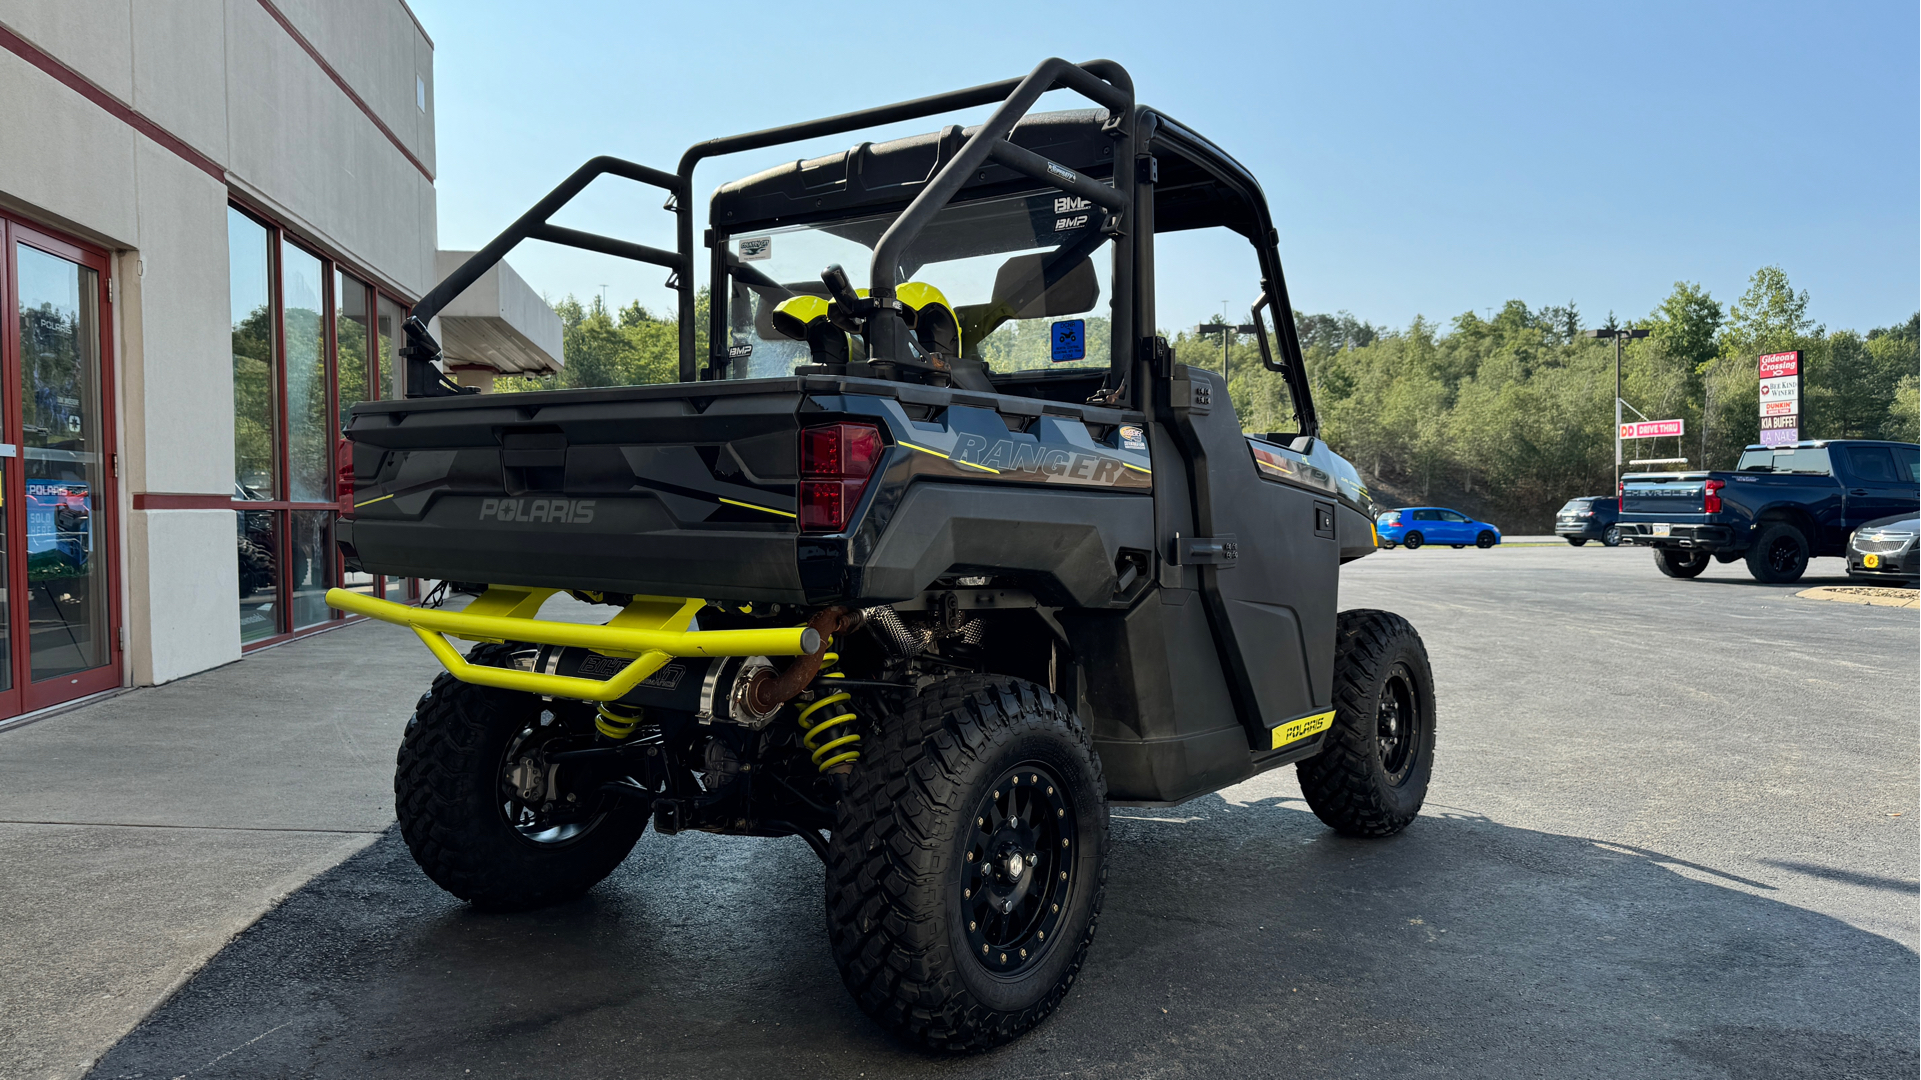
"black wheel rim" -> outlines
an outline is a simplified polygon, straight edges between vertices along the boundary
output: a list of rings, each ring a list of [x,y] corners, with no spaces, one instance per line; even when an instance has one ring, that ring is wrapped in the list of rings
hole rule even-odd
[[[1781,537],[1774,540],[1769,546],[1767,557],[1770,568],[1778,572],[1785,572],[1794,568],[1799,556],[1799,546],[1791,537]]]
[[[976,809],[966,837],[959,886],[962,930],[971,955],[991,974],[1010,977],[1038,963],[1054,947],[1075,876],[1076,815],[1062,783],[1049,768],[1030,761],[1011,768],[998,779]]]
[[[559,768],[546,760],[548,752],[572,748],[569,743],[592,741],[569,733],[552,712],[543,710],[539,716],[508,740],[498,772],[497,802],[504,823],[524,841],[541,847],[565,846],[580,841],[607,817],[609,796],[595,795],[582,796],[561,789]]]
[[[1390,784],[1397,786],[1406,780],[1418,758],[1419,744],[1424,732],[1418,698],[1414,691],[1411,673],[1401,664],[1396,664],[1389,674],[1383,686],[1377,707],[1376,734],[1382,768]]]

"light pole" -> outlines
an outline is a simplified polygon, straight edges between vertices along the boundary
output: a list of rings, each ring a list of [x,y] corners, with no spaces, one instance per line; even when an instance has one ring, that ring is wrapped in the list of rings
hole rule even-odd
[[[1222,323],[1206,323],[1195,326],[1194,331],[1197,337],[1220,336],[1223,352],[1223,379],[1229,378],[1228,364],[1229,346],[1235,333],[1250,335],[1258,332],[1259,328],[1251,324],[1238,325]]]
[[[1602,328],[1586,331],[1584,336],[1595,339],[1612,339],[1614,343],[1614,355],[1616,382],[1614,400],[1614,473],[1618,497],[1621,492],[1621,468],[1623,457],[1621,433],[1623,400],[1622,395],[1621,348],[1623,339],[1639,339],[1649,336],[1648,329],[1622,328]]]

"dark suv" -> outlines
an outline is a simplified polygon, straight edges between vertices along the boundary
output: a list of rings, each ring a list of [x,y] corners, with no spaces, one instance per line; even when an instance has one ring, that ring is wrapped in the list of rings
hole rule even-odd
[[[1572,498],[1557,512],[1555,534],[1564,538],[1572,545],[1578,547],[1591,540],[1598,540],[1606,547],[1616,547],[1620,541],[1620,531],[1618,527],[1619,503],[1617,499],[1600,496]]]

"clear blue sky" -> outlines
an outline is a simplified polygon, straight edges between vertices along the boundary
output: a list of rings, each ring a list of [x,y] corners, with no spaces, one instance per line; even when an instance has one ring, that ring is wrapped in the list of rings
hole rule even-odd
[[[1589,321],[1646,314],[1678,280],[1698,281],[1724,302],[1737,298],[1754,268],[1777,263],[1812,297],[1812,315],[1834,329],[1901,322],[1921,304],[1916,3],[1298,4],[983,3],[919,6],[410,0],[436,44],[440,246],[478,247],[590,155],[609,153],[670,170],[690,142],[1020,75],[1045,56],[1115,59],[1130,67],[1141,99],[1209,135],[1261,178],[1281,234],[1281,254],[1295,306],[1402,326],[1417,314],[1443,320],[1519,298],[1536,307],[1575,300]],[[669,310],[661,270],[530,242],[509,258],[541,292],[630,300]],[[671,221],[654,190],[603,179],[560,222],[671,248]],[[1192,250],[1179,268],[1162,267],[1161,323],[1172,329],[1252,296],[1241,275]],[[697,173],[696,193],[780,161],[847,148],[859,139],[842,135],[816,144],[719,160]],[[875,137],[931,131],[945,120],[911,123]]]

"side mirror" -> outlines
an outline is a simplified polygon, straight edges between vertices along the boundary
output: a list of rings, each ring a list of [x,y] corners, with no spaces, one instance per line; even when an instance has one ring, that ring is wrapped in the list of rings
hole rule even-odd
[[[1047,267],[1045,260],[1050,252],[1011,257],[997,272],[992,295],[992,302],[1012,312],[1010,318],[1018,320],[1036,319],[1078,314],[1092,310],[1099,299],[1099,284],[1091,258],[1081,257],[1063,271]]]

